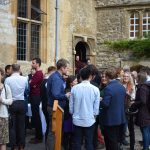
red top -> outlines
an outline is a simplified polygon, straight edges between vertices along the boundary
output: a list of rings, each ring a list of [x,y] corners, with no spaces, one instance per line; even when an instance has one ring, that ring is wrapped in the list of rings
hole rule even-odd
[[[30,84],[30,95],[33,96],[40,96],[40,87],[43,80],[43,76],[44,78],[42,71],[40,70],[38,71],[36,71],[36,72],[32,77]]]

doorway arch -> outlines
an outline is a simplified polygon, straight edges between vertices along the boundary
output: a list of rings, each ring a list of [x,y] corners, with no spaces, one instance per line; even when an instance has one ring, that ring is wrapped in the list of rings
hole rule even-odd
[[[86,63],[87,55],[88,57],[90,49],[87,43],[85,42],[80,41],[76,44],[75,49],[76,53],[77,54],[75,55],[80,57],[80,61],[84,63]]]

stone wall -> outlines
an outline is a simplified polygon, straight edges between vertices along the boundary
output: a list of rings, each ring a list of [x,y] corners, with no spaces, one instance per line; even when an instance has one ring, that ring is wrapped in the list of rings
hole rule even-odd
[[[5,1],[0,1],[0,63],[3,67],[6,64],[12,63],[14,60],[14,54],[16,50],[16,35],[15,18],[15,14],[12,10],[14,3],[10,3],[12,2],[9,0]]]
[[[127,0],[97,0],[96,11],[97,9],[97,46],[96,50],[97,52],[96,59],[96,63],[98,68],[108,68],[109,66],[122,67],[125,65],[127,65],[131,66],[142,62],[138,61],[132,61],[134,56],[133,56],[131,52],[124,52],[120,53],[110,48],[106,45],[105,44],[106,41],[111,41],[125,39],[129,39],[129,24],[130,12],[133,10],[139,10],[147,8],[150,8],[150,0],[142,0],[144,1],[138,0],[131,0],[133,1]],[[139,3],[143,3],[140,6]],[[133,6],[131,5],[134,4]]]
[[[96,32],[97,28],[96,17],[97,16],[95,8],[96,3],[95,0],[82,0],[84,1],[78,0],[60,0],[60,25],[59,23],[60,28],[59,37],[60,35],[59,42],[59,53],[58,58],[65,58],[69,60],[71,65],[71,70],[73,67],[73,63],[74,59],[73,52],[73,34],[78,34],[82,36],[86,35],[87,36],[91,36],[96,37]],[[22,71],[26,73],[30,70],[30,61],[16,61],[17,41],[17,4],[17,0],[0,0],[0,52],[1,50],[0,57],[0,64],[4,66],[7,64],[11,64],[16,62],[22,65]],[[42,21],[41,41],[40,46],[41,44],[41,57],[43,62],[42,69],[44,69],[51,65],[55,65],[56,58],[55,53],[55,34],[56,8],[55,10],[56,5],[56,1],[52,0],[41,0],[41,9],[48,15],[42,15]],[[5,4],[2,3],[5,2]]]
[[[129,4],[143,3],[145,3],[150,2],[150,0],[95,0],[97,1],[97,5],[100,6],[116,5]]]
[[[113,49],[107,45],[103,44],[99,44],[97,45],[96,58],[96,65],[99,70],[104,70],[110,67],[120,67],[131,66],[129,67],[139,64],[146,66],[149,66],[150,68],[150,59],[143,59],[145,60],[141,59],[141,60],[134,59],[134,56],[132,52],[128,50],[129,51],[122,51],[118,52],[117,50]]]
[[[60,51],[59,57],[64,57],[68,59],[71,63],[72,66],[73,62],[73,44],[72,46],[73,40],[73,34],[79,34],[77,35],[82,36],[86,35],[87,37],[90,36],[96,37],[96,33],[97,27],[96,28],[97,22],[96,24],[96,19],[97,13],[96,15],[95,4],[96,6],[95,0],[72,0],[63,0],[60,5],[61,9],[60,23],[60,41],[61,39],[60,47],[61,53]]]
[[[116,52],[115,52],[110,48],[106,45],[102,44],[98,45],[97,44],[97,49],[96,54],[97,52],[96,59],[96,64],[97,68],[101,70],[101,69],[105,69],[111,67],[109,66],[113,66],[120,67],[121,66],[120,61],[121,61],[120,56],[120,54]]]
[[[110,8],[110,9],[97,10],[97,37],[98,43],[103,43],[104,41],[111,40],[115,40],[127,38],[129,37],[128,28],[129,28],[128,21],[128,12],[126,12],[122,9],[119,8],[113,9]]]

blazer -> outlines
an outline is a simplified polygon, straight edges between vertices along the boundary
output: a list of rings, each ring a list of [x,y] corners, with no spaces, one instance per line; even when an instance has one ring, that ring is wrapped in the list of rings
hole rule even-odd
[[[65,94],[65,86],[66,88],[65,82],[63,78],[57,70],[55,73],[54,73],[48,78],[47,83],[47,89],[48,101],[48,105],[52,107],[53,107],[54,100],[58,100],[58,104],[64,109],[64,106],[65,108],[67,98]]]
[[[125,109],[124,105],[126,93],[126,91],[122,84],[120,82],[116,80],[113,80],[108,83],[108,84],[104,89],[104,96],[102,102],[101,100],[101,104],[102,110],[100,115],[102,120],[101,121],[104,126],[114,126],[124,124],[126,120],[125,117]]]

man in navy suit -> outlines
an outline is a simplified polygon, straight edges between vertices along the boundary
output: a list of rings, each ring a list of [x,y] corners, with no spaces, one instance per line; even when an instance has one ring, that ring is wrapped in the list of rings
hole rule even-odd
[[[102,110],[100,115],[102,120],[101,121],[104,128],[103,128],[104,130],[103,131],[106,148],[106,150],[119,150],[119,144],[121,141],[121,135],[123,131],[123,125],[125,122],[125,114],[124,105],[126,92],[124,87],[118,82],[120,81],[115,80],[116,76],[116,70],[112,68],[106,71],[106,78],[108,81],[108,85],[105,87],[104,92],[104,96],[102,100],[101,99],[101,104]]]

